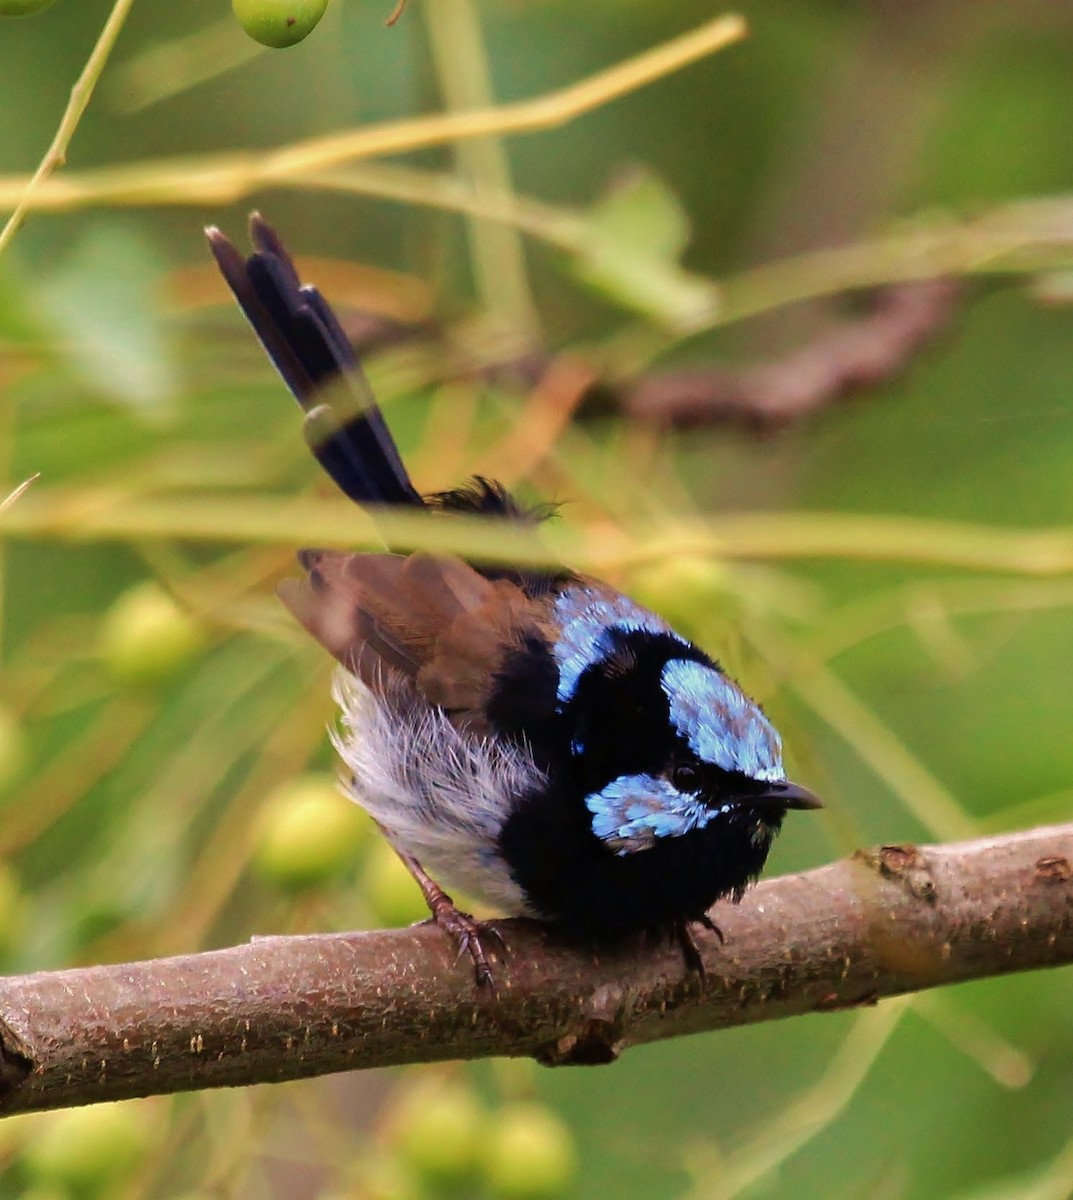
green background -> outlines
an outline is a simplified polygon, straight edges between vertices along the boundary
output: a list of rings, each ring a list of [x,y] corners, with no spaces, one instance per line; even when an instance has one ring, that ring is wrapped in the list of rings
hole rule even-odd
[[[227,945],[256,933],[373,926],[420,915],[362,829],[345,861],[313,844],[309,870],[266,850],[293,777],[330,774],[328,663],[277,608],[271,587],[290,570],[292,546],[271,542],[246,550],[228,528],[229,502],[319,489],[287,397],[208,268],[201,226],[216,222],[237,238],[249,208],[261,208],[297,254],[320,259],[322,289],[338,300],[356,262],[399,273],[457,341],[482,345],[488,296],[473,276],[465,221],[453,212],[296,186],[203,203],[105,203],[32,214],[0,261],[0,459],[9,487],[40,471],[4,550],[0,744],[3,967],[13,972]],[[521,479],[523,491],[565,501],[559,524],[597,546],[602,528],[640,539],[651,524],[767,510],[785,550],[767,562],[660,561],[613,577],[672,616],[740,675],[781,726],[792,769],[828,801],[822,815],[790,815],[768,873],[808,869],[870,842],[941,840],[1068,819],[1073,802],[1071,582],[962,569],[941,560],[887,562],[880,532],[872,556],[796,559],[786,513],[888,515],[912,532],[934,517],[1013,531],[1073,526],[1073,313],[1062,302],[1069,256],[1055,249],[1037,272],[970,281],[954,323],[896,378],[763,439],[736,428],[650,431],[590,413]],[[516,192],[590,218],[624,167],[644,165],[661,200],[629,214],[657,243],[673,196],[691,225],[684,267],[717,280],[769,261],[1066,191],[1073,159],[1073,16],[1063,6],[982,2],[855,4],[771,0],[747,5],[748,41],[553,131],[507,139]],[[1073,1010],[1068,969],[949,988],[904,1009],[813,1017],[633,1050],[611,1069],[547,1072],[521,1064],[451,1069],[445,1084],[480,1096],[483,1145],[506,1106],[534,1097],[563,1121],[579,1165],[561,1194],[579,1197],[1061,1197],[1073,1194]],[[416,0],[391,30],[373,0],[335,0],[309,40],[287,52],[257,51],[220,0],[141,1],[133,12],[67,157],[70,174],[169,156],[262,148],[443,107],[444,76],[430,51],[428,13]],[[55,1115],[0,1126],[0,1196],[349,1196],[498,1194],[475,1157],[449,1185],[428,1177],[390,1116],[421,1070],[136,1103],[86,1126],[84,1161],[33,1148],[78,1141]],[[526,241],[526,273],[549,348],[622,364],[637,347],[663,364],[765,360],[813,336],[837,305],[765,306],[762,317],[688,336],[629,306],[624,284],[592,288],[577,257],[536,237]],[[563,86],[718,14],[706,4],[489,0],[476,6],[494,97],[504,104]],[[449,486],[443,471],[503,470],[511,430],[532,403],[523,390],[446,378],[434,352],[401,349],[375,356],[368,366],[422,487]],[[110,7],[99,0],[59,0],[41,15],[0,25],[0,176],[34,169]],[[221,503],[218,537],[59,538],[33,515],[62,488],[73,528],[102,506],[134,513],[161,498]],[[113,605],[150,579],[161,624]],[[914,764],[949,793],[950,813],[931,808],[909,773]],[[434,148],[401,160],[427,171],[453,171],[451,151]],[[370,306],[389,305],[396,285],[377,275],[360,292]]]

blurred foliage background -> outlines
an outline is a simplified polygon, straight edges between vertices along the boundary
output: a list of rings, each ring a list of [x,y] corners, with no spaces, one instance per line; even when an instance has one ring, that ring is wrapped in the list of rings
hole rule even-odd
[[[436,322],[444,337],[382,349],[367,364],[421,487],[444,487],[479,469],[564,505],[552,540],[663,611],[720,657],[766,705],[783,731],[793,770],[827,798],[824,813],[788,821],[770,870],[807,869],[868,842],[960,837],[1070,818],[1073,770],[1069,540],[1032,535],[1073,525],[1073,314],[1070,310],[1073,13],[1066,5],[986,0],[744,3],[749,39],[550,131],[300,170],[270,186],[271,150],[436,110],[511,103],[561,88],[719,15],[705,1],[414,0],[393,29],[375,0],[335,0],[309,40],[285,52],[257,48],[220,0],[134,4],[66,159],[0,258],[0,464],[9,486],[41,476],[4,515],[0,715],[0,953],[10,973],[220,946],[265,932],[346,929],[420,918],[420,898],[359,814],[335,795],[326,656],[287,621],[271,593],[298,543],[351,536],[300,441],[295,411],[209,266],[200,227],[212,221],[237,237],[250,207],[260,206],[343,312]],[[374,1073],[10,1119],[0,1125],[0,1196],[160,1198],[616,1197],[1057,1198],[1073,1194],[1073,1022],[1068,969],[969,985],[858,1013],[814,1017],[635,1050],[608,1070],[548,1072],[520,1062]],[[836,246],[864,247],[852,284],[895,280],[935,235],[942,264],[973,278],[955,326],[896,380],[771,437],[725,427],[673,432],[561,405],[559,397],[457,368],[536,344],[624,375],[651,365],[757,361],[809,339],[847,282],[837,260],[820,254],[789,275],[752,269]],[[53,136],[71,88],[111,10],[108,0],[61,0],[33,18],[0,22],[0,204],[9,212]],[[979,214],[984,234],[959,242],[954,222]]]

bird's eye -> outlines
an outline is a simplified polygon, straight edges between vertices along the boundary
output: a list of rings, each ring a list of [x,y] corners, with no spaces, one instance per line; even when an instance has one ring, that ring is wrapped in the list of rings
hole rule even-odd
[[[675,788],[683,792],[693,792],[699,789],[701,785],[701,778],[700,773],[696,767],[686,762],[675,766],[672,773],[671,780]]]

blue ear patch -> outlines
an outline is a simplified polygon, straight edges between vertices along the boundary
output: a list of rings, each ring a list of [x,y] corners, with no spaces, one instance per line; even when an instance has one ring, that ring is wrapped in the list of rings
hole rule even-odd
[[[670,720],[698,759],[727,771],[736,772],[761,781],[780,781],[785,778],[781,754],[781,742],[777,732],[758,707],[726,676],[716,669],[693,661],[674,659],[666,663],[661,676],[661,684],[668,701]]]
[[[660,839],[679,836],[703,827],[715,817],[729,810],[729,806],[721,808],[709,807],[694,795],[681,792],[664,779],[645,774],[619,776],[599,792],[587,796],[585,803],[592,816],[592,831],[619,856],[649,849]]]
[[[669,635],[686,644],[662,619],[621,594],[603,593],[586,587],[574,586],[564,590],[556,601],[555,609],[561,631],[553,650],[554,657],[559,669],[558,702],[563,705],[569,702],[584,671],[605,658],[612,651],[614,635],[641,631]]]

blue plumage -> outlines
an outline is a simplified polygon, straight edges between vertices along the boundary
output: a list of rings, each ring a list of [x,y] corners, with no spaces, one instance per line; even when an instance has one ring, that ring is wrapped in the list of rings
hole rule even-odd
[[[675,932],[692,966],[703,969],[690,929],[719,898],[737,899],[760,871],[787,809],[817,807],[815,796],[785,779],[779,735],[755,703],[700,649],[626,595],[567,570],[516,569],[447,557],[305,550],[299,556],[308,578],[281,584],[280,595],[301,622],[342,665],[336,693],[344,715],[336,744],[352,775],[349,792],[374,817],[422,888],[435,919],[472,955],[479,983],[493,982],[479,923],[459,912],[434,880],[457,883],[506,911],[535,917],[583,939],[620,937],[654,929]],[[315,288],[304,286],[275,233],[256,215],[250,220],[255,253],[244,259],[216,229],[207,234],[219,267],[271,358],[307,414],[305,430],[312,452],[341,489],[359,503],[481,513],[515,523],[520,539],[543,513],[523,510],[499,484],[483,480],[426,498],[415,490],[338,320]]]
[[[573,695],[579,678],[585,670],[604,659],[609,652],[612,639],[619,634],[642,631],[677,636],[663,620],[622,594],[606,594],[586,586],[568,586],[555,599],[554,612],[560,628],[553,651],[559,674],[557,697],[561,705],[567,703]]]
[[[727,811],[725,807],[712,807],[697,793],[681,791],[665,779],[647,774],[620,776],[598,792],[586,797],[585,804],[593,816],[592,825],[595,835],[619,856],[650,849],[657,839],[682,836],[694,830],[703,829],[709,822]]]
[[[723,673],[695,661],[675,659],[667,663],[661,674],[661,685],[668,699],[669,717],[676,730],[686,741],[691,751],[702,761],[757,780],[773,782],[784,779],[780,736],[759,708]]]

